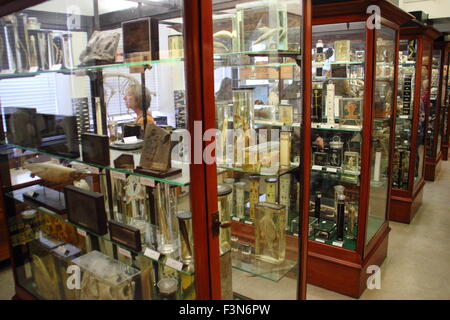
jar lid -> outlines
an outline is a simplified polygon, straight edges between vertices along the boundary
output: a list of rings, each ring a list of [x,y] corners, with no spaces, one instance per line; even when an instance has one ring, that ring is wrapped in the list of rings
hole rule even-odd
[[[344,194],[339,194],[338,196],[338,200],[343,201],[345,201],[346,197]]]
[[[159,289],[160,293],[166,294],[170,294],[175,292],[176,291],[178,286],[178,282],[176,279],[172,278],[162,278],[157,284],[157,285]]]
[[[269,177],[271,178],[267,178],[266,177],[265,182],[270,183],[274,183],[278,181],[278,179],[273,177]]]
[[[230,184],[234,183],[235,179],[233,178],[225,178],[224,181],[225,183]]]
[[[188,220],[192,218],[192,213],[189,211],[177,211],[176,213],[176,217],[181,220]]]
[[[238,182],[237,181],[234,185],[239,188],[243,187],[242,188],[246,186],[246,183],[242,181]]]
[[[219,184],[218,187],[218,196],[223,196],[231,193],[232,192],[232,188],[229,186],[225,184]]]
[[[342,191],[342,193],[345,189],[345,187],[341,185],[338,185],[334,186],[335,191]]]

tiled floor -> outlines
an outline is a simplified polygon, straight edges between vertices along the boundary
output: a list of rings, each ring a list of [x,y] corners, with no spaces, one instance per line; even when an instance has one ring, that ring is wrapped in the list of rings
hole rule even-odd
[[[382,276],[381,289],[377,290],[366,290],[360,299],[450,299],[450,161],[442,162],[442,170],[434,183],[427,182],[424,192],[424,203],[410,225],[391,222],[390,225],[392,229],[389,238],[388,256],[381,268]],[[286,277],[277,283],[258,278],[251,278],[238,271],[233,274],[233,284],[235,289],[239,288],[242,294],[257,299],[291,299],[295,297],[296,283]],[[13,288],[12,273],[8,265],[0,264],[0,299],[10,299],[13,294]],[[308,285],[308,299],[352,299],[324,289]]]

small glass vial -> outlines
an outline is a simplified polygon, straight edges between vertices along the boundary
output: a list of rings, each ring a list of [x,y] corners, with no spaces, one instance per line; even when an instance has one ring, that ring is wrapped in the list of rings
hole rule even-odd
[[[189,211],[179,211],[175,214],[178,220],[180,236],[181,255],[181,259],[184,265],[189,266],[190,269],[193,269],[193,264],[194,260],[193,257],[192,234],[192,213]]]
[[[335,210],[336,215],[337,213],[337,209],[338,199],[339,195],[344,194],[345,188],[345,187],[341,185],[337,185],[335,186],[334,187],[334,192]],[[334,217],[335,217],[335,215],[331,216]]]
[[[347,197],[343,194],[339,194],[338,196],[337,211],[337,219],[336,223],[337,233],[337,240],[339,241],[343,241],[344,237],[344,230],[345,210],[345,199]]]
[[[255,235],[256,233],[255,242],[256,243],[255,250],[255,255],[256,259],[275,264],[280,264],[285,260],[285,255],[285,207],[282,205],[263,202],[257,204],[256,220],[255,225]]]
[[[171,196],[171,191],[169,185],[160,183],[158,183],[155,190],[156,194],[155,196],[158,227],[158,245],[157,250],[161,253],[166,255],[176,251],[178,247],[178,222],[174,210],[176,207],[173,202],[173,193]]]
[[[256,206],[259,201],[259,181],[260,177],[255,175],[253,175],[249,177],[250,183],[250,192],[249,199],[250,203],[249,216],[250,220],[254,222],[255,218]]]
[[[246,183],[244,182],[236,182],[235,185],[235,214],[238,218],[243,219],[245,216],[245,189]]]
[[[176,279],[167,277],[158,281],[157,286],[159,290],[160,299],[163,300],[177,300],[178,281]]]
[[[316,192],[315,202],[314,213],[314,217],[317,218],[318,223],[320,223],[321,204],[321,201],[322,195],[320,191],[318,192]]]
[[[266,195],[266,202],[272,203],[276,203],[277,197],[277,191],[278,179],[276,178],[267,178],[265,179]]]
[[[218,199],[219,217],[221,223],[229,223],[230,226],[226,227],[221,227],[219,237],[220,241],[219,246],[220,244],[220,254],[222,255],[231,250],[231,245],[231,209],[229,206],[229,197],[231,196],[232,190],[228,185],[222,184],[218,184]]]

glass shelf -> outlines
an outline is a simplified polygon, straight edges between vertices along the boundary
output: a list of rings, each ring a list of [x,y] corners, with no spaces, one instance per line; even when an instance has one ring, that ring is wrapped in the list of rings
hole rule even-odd
[[[343,171],[341,170],[343,169],[334,167],[322,166],[313,165],[311,169],[312,169],[313,172],[325,174],[333,174],[339,176],[340,181],[345,183],[359,185],[359,181],[360,173],[348,172]]]
[[[313,131],[314,129],[323,130],[341,131],[356,132],[360,132],[362,131],[362,127],[341,127],[338,125],[337,124],[333,127],[328,127],[327,125],[318,123],[313,123],[311,124]]]
[[[321,63],[313,62],[312,66],[315,67],[320,66],[337,65],[361,65],[365,64],[365,61],[350,61],[338,62],[332,61],[334,62],[325,62]]]
[[[214,60],[219,59],[223,57],[236,57],[245,55],[250,56],[275,56],[284,57],[299,58],[301,55],[301,53],[297,51],[290,51],[270,50],[267,50],[263,51],[244,51],[236,52],[222,53],[218,53],[214,54]]]
[[[24,199],[23,195],[28,192],[32,192],[40,187],[39,185],[32,186],[6,193],[5,195],[10,198],[27,206],[37,210],[40,212],[53,218],[55,218],[65,223],[83,231],[88,234],[107,241],[121,248],[129,251],[134,254],[156,262],[159,264],[169,267],[166,263],[168,257],[162,254],[158,260],[154,260],[148,257],[144,253],[146,247],[144,247],[142,251],[136,251],[129,248],[117,242],[110,239],[109,234],[103,235],[99,235],[94,232],[79,225],[71,222],[63,215],[59,215],[52,211],[48,209],[44,208],[40,206],[35,203],[28,201]],[[191,276],[195,274],[191,272],[185,270],[178,271],[182,273]],[[152,225],[153,229],[158,228]]]
[[[330,80],[334,81],[347,80],[356,80],[363,81],[366,79],[357,77],[355,78],[342,78],[334,77],[330,77],[328,78],[312,78],[312,81],[326,81]]]
[[[275,67],[273,68],[284,67],[297,67],[299,66],[295,63],[276,63],[256,64],[247,64],[249,63],[241,64],[232,63],[228,64],[224,63],[225,64],[221,65],[221,61],[215,61],[215,67],[218,68],[236,67],[245,68],[269,67]]]
[[[65,74],[72,75],[70,74],[77,75],[83,71],[87,71],[100,70],[114,68],[125,67],[140,66],[160,64],[169,63],[175,63],[182,62],[185,60],[182,58],[169,58],[165,59],[155,60],[150,61],[146,61],[123,63],[118,63],[101,65],[87,66],[81,66],[70,69],[63,68],[59,69],[51,70],[42,70],[34,72],[24,72],[4,73],[0,73],[0,79],[14,78],[21,77],[28,77],[35,76],[40,74],[49,73],[56,73]]]
[[[291,125],[287,125],[283,122],[278,121],[274,120],[255,120],[255,125],[271,126],[280,127],[300,127],[300,123],[294,123]]]
[[[289,260],[284,260],[283,263],[277,265],[262,261],[254,259],[251,263],[247,263],[237,259],[233,259],[232,264],[233,268],[250,274],[255,276],[276,282],[280,280],[296,266],[296,262]]]
[[[47,152],[33,148],[13,144],[1,143],[5,145],[12,146],[16,148],[26,150],[38,154],[45,155],[62,160],[71,161],[79,163],[100,169],[105,169],[126,174],[136,176],[147,178],[157,181],[173,185],[182,186],[189,186],[190,180],[188,174],[184,175],[182,174],[172,177],[161,178],[143,174],[134,172],[133,170],[116,168],[109,166],[103,166],[95,164],[88,163],[78,158],[69,157]],[[118,157],[123,154],[127,154],[132,155],[134,159],[134,163],[139,163],[140,157],[140,151],[122,151],[110,149],[110,163],[113,163],[114,159]]]
[[[283,169],[285,168],[261,168],[259,172],[247,171],[241,168],[235,167],[231,165],[221,164],[217,164],[217,168],[224,170],[229,170],[231,171],[244,173],[248,175],[269,176],[274,176],[279,177],[283,175],[291,173],[299,169],[298,165],[291,166],[290,168]]]

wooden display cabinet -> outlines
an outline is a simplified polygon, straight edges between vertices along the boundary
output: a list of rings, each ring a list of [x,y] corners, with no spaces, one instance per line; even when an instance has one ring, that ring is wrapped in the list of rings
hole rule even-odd
[[[400,26],[411,20],[412,16],[387,1],[318,1],[313,9],[313,87],[311,115],[312,147],[311,185],[309,209],[311,218],[321,218],[315,226],[308,245],[308,283],[357,298],[366,290],[366,281],[372,271],[368,267],[373,265],[380,266],[386,257],[390,230],[388,221],[391,184],[391,169],[396,110],[398,54]],[[369,5],[379,5],[382,23],[378,28],[368,28],[371,17],[367,12]]]
[[[299,235],[287,234],[285,243],[277,245],[280,253],[264,272],[257,268],[244,270],[244,279],[267,278],[275,272],[276,282],[287,274],[293,277],[293,299],[306,299],[307,224],[303,208],[309,201],[299,195],[309,193],[309,171],[302,175],[300,159],[304,159],[306,147],[300,142],[308,118],[309,106],[311,82],[311,1],[273,0],[248,4],[240,0],[238,6],[246,10],[238,13],[236,1],[185,0],[168,4],[149,1],[124,1],[124,9],[106,13],[99,12],[103,0],[92,0],[92,10],[74,13],[69,21],[80,24],[72,36],[67,19],[69,4],[61,4],[57,1],[28,0],[23,2],[11,1],[0,4],[0,17],[13,14],[26,24],[30,35],[37,31],[43,41],[42,48],[46,48],[46,36],[50,34],[54,53],[47,62],[45,53],[38,59],[34,56],[28,57],[18,47],[1,67],[0,82],[22,77],[37,81],[42,74],[58,74],[58,80],[77,92],[68,91],[66,96],[75,106],[71,117],[76,117],[57,138],[50,134],[52,149],[43,143],[44,134],[53,133],[33,126],[31,120],[44,117],[38,110],[11,110],[6,130],[8,139],[0,141],[16,149],[35,152],[42,163],[44,155],[63,166],[76,168],[89,175],[86,187],[100,194],[83,193],[88,198],[94,199],[102,214],[95,222],[95,210],[86,218],[77,209],[75,215],[45,207],[34,198],[46,199],[64,187],[63,183],[43,189],[44,181],[33,181],[33,185],[16,185],[8,169],[12,166],[7,155],[2,156],[2,195],[6,203],[6,212],[17,299],[66,298],[64,272],[52,272],[55,261],[60,262],[59,256],[47,253],[33,254],[42,249],[57,249],[68,243],[80,249],[77,254],[84,257],[95,250],[110,258],[97,259],[124,263],[141,272],[141,281],[136,290],[124,290],[134,299],[162,299],[164,292],[157,289],[160,279],[178,279],[176,297],[180,299],[210,299],[233,298],[234,289],[230,284],[232,274],[230,227],[231,221],[224,221],[224,207],[218,205],[217,177],[224,170],[237,176],[246,173],[243,168],[217,168],[216,164],[197,160],[199,154],[214,143],[201,138],[207,130],[216,128],[215,87],[218,70],[222,67],[226,76],[233,79],[225,89],[241,85],[249,79],[263,84],[258,91],[258,99],[269,100],[268,87],[289,103],[291,108],[271,97],[271,109],[284,110],[278,119],[259,119],[257,127],[289,127],[293,141],[284,145],[284,152],[293,156],[283,158],[289,165],[273,175],[280,177],[286,173],[293,176],[292,182],[283,187],[294,186],[292,212],[297,220]],[[143,150],[120,150],[120,131],[113,116],[133,110],[136,115],[128,124],[135,126],[142,117],[145,132],[150,94],[145,87],[156,91],[158,98],[152,99],[152,107],[161,107],[176,120],[174,128],[187,129],[190,134],[190,154],[181,151],[171,164],[183,172],[178,176],[166,176],[135,170]],[[116,30],[124,22],[138,19],[147,27],[144,17],[157,18],[160,31],[158,43],[148,40],[153,44],[161,44],[158,56],[143,60],[140,51],[137,59],[123,61],[119,51],[108,61],[87,58],[81,54],[94,30]],[[109,152],[111,162],[98,162],[94,156],[89,162],[77,152],[86,147],[76,139],[78,133],[87,132],[109,137],[108,143],[89,150],[102,150],[101,156]],[[109,219],[125,224],[124,229],[133,232],[132,243],[93,230],[92,224],[104,222],[104,211]],[[236,7],[236,19],[245,19],[240,35],[231,28],[213,31],[215,13],[230,16]],[[281,212],[281,205],[265,206],[263,224],[270,229],[271,212]],[[25,121],[31,135],[22,135],[14,130],[15,121],[21,125]],[[247,51],[232,46],[230,39],[240,36]],[[125,100],[127,107],[118,112],[112,105],[132,96],[136,99]],[[242,113],[235,116],[245,123],[255,120]],[[76,135],[72,129],[87,118],[88,128],[77,127]],[[251,101],[247,106],[250,114],[259,102]],[[87,109],[79,108],[81,93],[86,102]],[[247,258],[255,262],[255,254],[250,247]],[[272,242],[267,242],[266,257],[271,254]],[[10,23],[8,32],[15,37],[14,23]],[[30,37],[29,45],[34,49],[36,37]],[[65,45],[71,39],[78,41],[76,46]],[[125,166],[119,166],[122,159],[131,159]],[[14,106],[2,102],[3,111]],[[108,274],[97,274],[101,283]],[[253,189],[253,196],[259,196],[260,189]],[[60,62],[64,61],[49,67],[54,58]],[[7,44],[14,47],[21,39]],[[63,202],[62,193],[58,193],[58,201]],[[284,235],[286,225],[279,223]],[[163,50],[170,42],[174,47]],[[284,252],[289,264],[283,263]],[[254,6],[261,10],[252,14]],[[114,94],[122,97],[114,102]],[[81,56],[87,59],[80,65]],[[129,106],[135,100],[138,105]]]
[[[442,91],[444,56],[444,43],[441,41],[436,41],[433,46],[432,57],[430,80],[430,104],[428,116],[428,122],[426,144],[425,176],[425,180],[430,181],[434,181],[437,175],[439,174],[441,165],[440,162],[442,158],[442,133],[441,129],[442,113],[442,103],[441,99]],[[436,33],[436,39],[442,34]]]
[[[410,223],[422,203],[424,185],[426,148],[425,146],[427,125],[427,115],[429,111],[430,97],[430,84],[432,49],[433,41],[439,34],[434,28],[422,25],[418,22],[411,22],[401,28],[400,35],[399,88],[397,99],[397,118],[395,148],[393,167],[393,176],[389,219],[397,222]],[[411,93],[408,100],[408,89]],[[408,81],[413,81],[409,87]]]
[[[441,126],[442,134],[442,160],[447,161],[450,142],[450,111],[449,113],[450,105],[450,76],[449,78],[450,70],[450,42],[446,41],[443,50],[443,55],[444,63],[442,83],[441,90],[441,96],[442,122]]]

